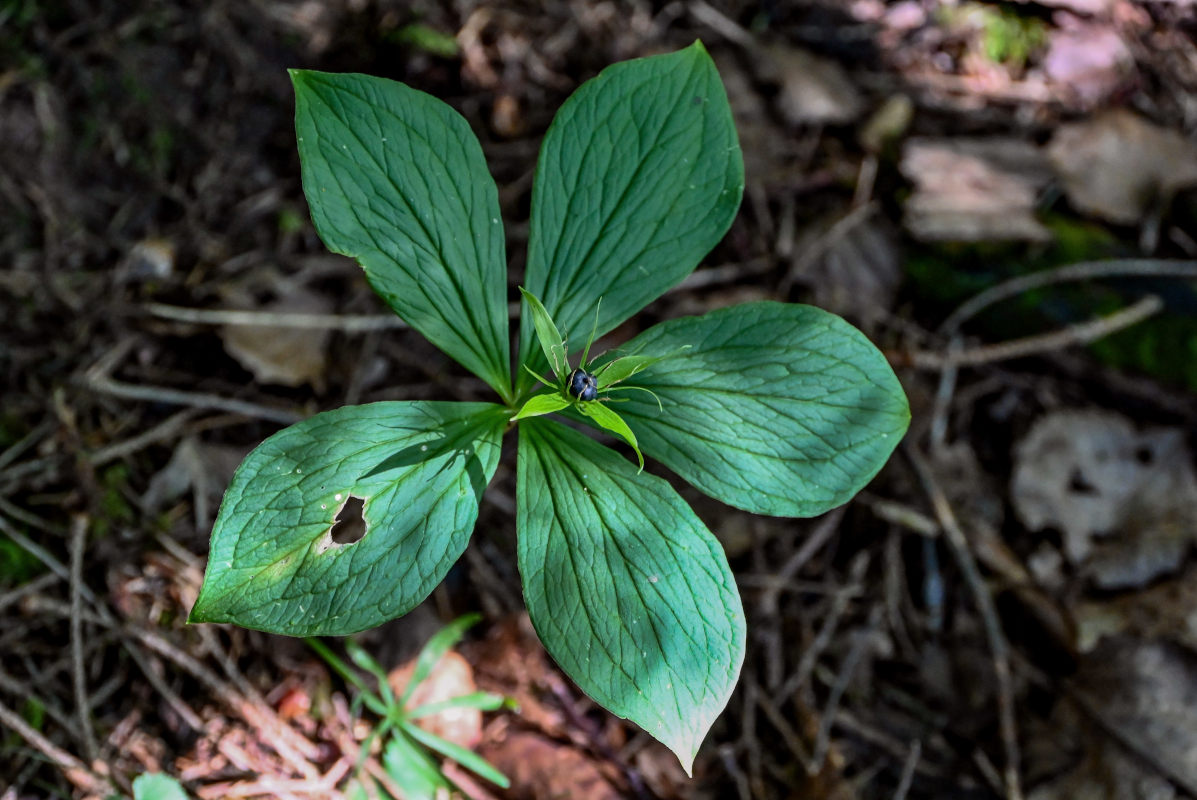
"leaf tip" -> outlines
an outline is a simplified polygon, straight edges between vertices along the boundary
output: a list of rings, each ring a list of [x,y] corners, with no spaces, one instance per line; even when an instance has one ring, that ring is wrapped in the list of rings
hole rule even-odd
[[[287,72],[291,80],[293,87],[297,88],[302,84],[306,82],[311,72],[310,70],[295,68],[288,68]]]

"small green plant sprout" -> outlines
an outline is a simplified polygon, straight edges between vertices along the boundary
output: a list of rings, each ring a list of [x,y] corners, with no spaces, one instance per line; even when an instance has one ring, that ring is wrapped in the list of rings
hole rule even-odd
[[[394,797],[389,788],[398,789],[398,800],[434,800],[458,789],[443,773],[429,751],[438,753],[503,788],[509,788],[509,780],[476,753],[428,732],[415,721],[454,708],[474,708],[484,711],[493,711],[510,704],[504,697],[484,692],[475,692],[447,700],[408,708],[411,698],[420,684],[428,678],[442,657],[480,617],[473,613],[459,618],[443,628],[428,641],[417,657],[414,669],[402,696],[396,697],[380,664],[352,639],[345,640],[346,650],[354,664],[374,679],[378,691],[372,690],[364,678],[318,639],[308,639],[308,644],[340,675],[357,690],[352,709],[356,716],[364,706],[380,720],[363,742],[357,759],[355,787],[347,794],[351,797]],[[391,786],[380,783],[375,793],[366,789],[361,776],[362,769],[375,742],[380,742],[383,768]]]
[[[161,773],[145,773],[134,779],[132,786],[134,800],[189,800],[189,797],[179,782],[171,776]]]
[[[530,232],[514,372],[507,311],[508,282],[497,190],[469,124],[446,104],[400,83],[361,75],[294,71],[297,134],[305,192],[317,232],[331,250],[357,259],[375,291],[413,328],[494,389],[498,402],[381,402],[329,410],[272,435],[245,459],[226,492],[212,534],[207,572],[190,621],[225,622],[295,636],[349,635],[406,613],[426,598],[465,550],[507,432],[518,428],[516,554],[530,619],[548,652],[577,685],[605,708],[634,722],[673,750],[689,772],[698,747],[730,697],[743,662],[746,634],[743,608],[730,567],[718,541],[668,481],[641,468],[650,458],[711,497],[749,512],[785,517],[815,516],[846,502],[881,469],[907,428],[910,410],[895,376],[878,348],[842,319],[810,306],[769,302],[749,303],[653,325],[619,349],[591,360],[590,345],[686,277],[726,233],[738,210],[744,182],[743,162],[726,94],[710,56],[699,42],[680,51],[615,64],[581,86],[560,109],[541,146],[532,193]],[[636,463],[559,418],[613,433],[634,449]],[[345,509],[359,508],[366,533],[351,543],[334,534]],[[578,364],[571,365],[563,332],[591,330]]]

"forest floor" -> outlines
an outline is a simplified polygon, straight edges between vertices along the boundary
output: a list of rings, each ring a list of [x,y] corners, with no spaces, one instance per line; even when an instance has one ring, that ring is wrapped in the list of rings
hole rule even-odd
[[[0,799],[131,796],[138,774],[167,773],[193,798],[339,798],[355,778],[377,796],[393,795],[396,765],[362,744],[377,719],[309,644],[228,626],[183,624],[202,579],[212,521],[233,469],[250,449],[289,422],[344,404],[380,400],[485,399],[484,387],[412,331],[387,325],[387,311],[351,260],[329,254],[315,235],[301,189],[288,67],[363,72],[401,80],[452,104],[481,138],[507,224],[511,300],[523,272],[536,151],[554,112],[579,84],[612,62],[705,42],[730,93],[746,161],[745,201],[731,230],[695,273],[621,331],[754,298],[812,303],[848,317],[887,353],[911,401],[913,426],[888,467],[850,504],[811,521],[752,517],[678,487],[725,546],[748,612],[748,652],[739,686],[687,778],[669,751],[581,694],[543,652],[526,618],[515,565],[514,452],[505,452],[464,559],[415,613],[354,638],[402,687],[420,645],[453,618],[477,610],[484,616],[434,673],[433,698],[483,689],[512,697],[519,708],[435,723],[512,778],[505,793],[448,763],[443,768],[469,798],[1111,798],[1197,798],[1197,476],[1197,7],[1185,0],[659,2],[600,0],[216,0],[207,3],[1,0],[0,10]],[[364,332],[342,323],[352,315],[378,323]]]

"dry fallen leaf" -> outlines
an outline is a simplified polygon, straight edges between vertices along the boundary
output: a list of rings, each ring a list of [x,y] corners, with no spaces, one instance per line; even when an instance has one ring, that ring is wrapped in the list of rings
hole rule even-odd
[[[616,789],[600,770],[597,764],[573,746],[548,739],[538,734],[526,732],[512,732],[500,742],[489,743],[480,751],[481,755],[510,779],[512,785],[505,796],[522,800],[556,800],[560,798],[573,798],[577,800],[621,800],[625,795]]]
[[[1077,649],[1082,652],[1093,650],[1103,637],[1123,633],[1131,633],[1141,637],[1164,639],[1175,642],[1197,653],[1197,566],[1191,566],[1185,571],[1174,577],[1140,590],[1073,604],[1072,612],[1077,628]]]
[[[901,260],[896,238],[885,223],[872,216],[852,227],[844,236],[828,232],[830,228],[825,222],[815,226],[796,249],[797,263],[803,268],[799,279],[811,287],[814,303],[820,307],[851,318],[864,326],[866,330],[880,321],[892,308],[901,277]],[[812,248],[821,248],[821,254],[807,262],[806,253]],[[825,236],[832,236],[830,244],[822,245]]]
[[[262,383],[295,387],[308,383],[319,392],[323,391],[326,382],[328,330],[297,327],[257,326],[226,326],[219,331],[225,350]],[[299,286],[292,286],[276,300],[253,309],[262,312],[327,313],[333,309],[329,297]]]
[[[1197,532],[1197,481],[1181,430],[1165,428],[1137,431],[1128,419],[1112,413],[1095,411],[1058,411],[1043,416],[1016,446],[1011,498],[1021,520],[1031,531],[1053,526],[1062,532],[1065,555],[1073,565],[1082,565],[1098,586],[1108,589],[1138,586],[1178,568]],[[1110,537],[1097,546],[1096,537]]]
[[[452,649],[444,654],[433,668],[428,678],[416,687],[407,704],[408,708],[449,700],[478,691],[470,662]],[[474,749],[482,739],[482,712],[475,708],[453,708],[416,719],[417,726],[433,734],[467,749]],[[405,691],[415,666],[415,659],[393,670],[388,675],[388,682],[397,697]]]
[[[1110,25],[1085,25],[1067,29],[1052,30],[1048,51],[1043,60],[1043,69],[1049,80],[1065,89],[1086,105],[1094,105],[1108,97],[1123,83],[1134,68],[1134,59],[1118,32]]]
[[[914,192],[907,201],[904,212],[904,224],[915,238],[930,241],[984,241],[1007,240],[1050,241],[1052,233],[1035,218],[1036,196],[1049,180],[1048,164],[1038,147],[1021,139],[991,138],[975,139],[957,137],[948,139],[912,138],[904,144],[899,167],[904,176],[914,183]]]
[[[1106,640],[1086,658],[1071,683],[1091,713],[1125,745],[1133,747],[1140,765],[1147,765],[1150,769],[1096,775],[1089,778],[1101,780],[1109,787],[1110,793],[1076,794],[1057,796],[1154,800],[1168,797],[1168,778],[1192,793],[1197,786],[1197,712],[1197,665],[1192,654],[1172,644],[1129,637],[1119,637]],[[1137,773],[1139,780],[1131,780]]]
[[[791,125],[844,124],[854,121],[862,114],[864,106],[858,90],[841,66],[836,62],[801,49],[781,44],[761,46],[754,50],[756,71],[760,80],[778,85],[777,107],[784,119]]]
[[[1197,185],[1197,145],[1177,132],[1160,127],[1124,108],[1102,113],[1087,121],[1060,127],[1048,146],[1048,154],[1071,204],[1079,210],[1118,224],[1136,224],[1155,209],[1163,208],[1178,190]]]

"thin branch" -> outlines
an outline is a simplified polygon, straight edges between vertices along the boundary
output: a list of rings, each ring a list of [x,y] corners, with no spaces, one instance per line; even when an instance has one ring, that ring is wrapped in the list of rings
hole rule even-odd
[[[74,785],[80,789],[98,796],[108,796],[111,792],[111,788],[106,781],[90,769],[76,757],[58,747],[26,722],[22,717],[0,701],[0,723],[14,732],[61,770],[67,779]]]
[[[808,774],[817,774],[822,768],[829,752],[832,730],[836,717],[836,712],[844,694],[861,660],[864,656],[880,621],[882,608],[878,605],[871,610],[868,625],[864,631],[858,632],[830,690],[829,695],[816,736],[812,756],[807,763]]]
[[[359,333],[408,328],[407,324],[395,314],[364,315],[263,311],[234,309],[200,309],[152,302],[143,304],[142,308],[153,316],[169,320],[208,325],[270,327],[315,330],[329,330],[347,333]]]
[[[922,741],[916,739],[912,744],[901,774],[899,784],[893,796],[893,800],[904,800],[910,788],[922,752]]]
[[[982,620],[991,653],[992,664],[996,677],[1000,732],[1005,756],[1004,780],[1007,800],[1021,800],[1022,796],[1019,773],[1020,758],[1015,719],[1008,646],[993,601],[972,555],[967,538],[959,524],[947,498],[921,453],[914,446],[902,445],[929,500],[945,539],[969,590]]]
[[[1169,277],[1197,279],[1197,261],[1176,261],[1149,259],[1122,259],[1099,262],[1082,262],[1014,278],[992,287],[976,295],[957,308],[937,329],[941,334],[950,335],[956,332],[962,324],[993,304],[1037,288],[1058,283],[1082,281],[1106,277]]]
[[[303,419],[303,415],[290,411],[205,393],[192,392],[164,387],[132,385],[112,378],[110,374],[132,345],[132,340],[128,340],[114,348],[86,371],[82,379],[83,385],[94,391],[126,399],[219,410],[287,425]]]
[[[1138,323],[1160,311],[1163,307],[1162,299],[1150,294],[1129,306],[1107,316],[1072,325],[1060,330],[961,351],[944,353],[924,351],[896,355],[893,360],[926,370],[945,370],[960,366],[974,366],[1015,359],[1090,343]]]
[[[69,624],[73,685],[78,723],[80,727],[85,754],[90,763],[97,757],[98,747],[91,721],[91,705],[87,693],[83,643],[82,572],[83,558],[90,519],[84,514],[74,514],[71,519],[70,548],[70,588],[71,610]]]
[[[297,745],[310,752],[313,758],[318,756],[315,746],[283,721],[264,703],[256,703],[247,698],[192,656],[179,648],[152,630],[130,626],[123,630],[147,647],[186,671],[202,683],[241,717],[258,729],[264,740],[298,773],[309,779],[315,779],[319,772],[305,755],[298,752]]]

